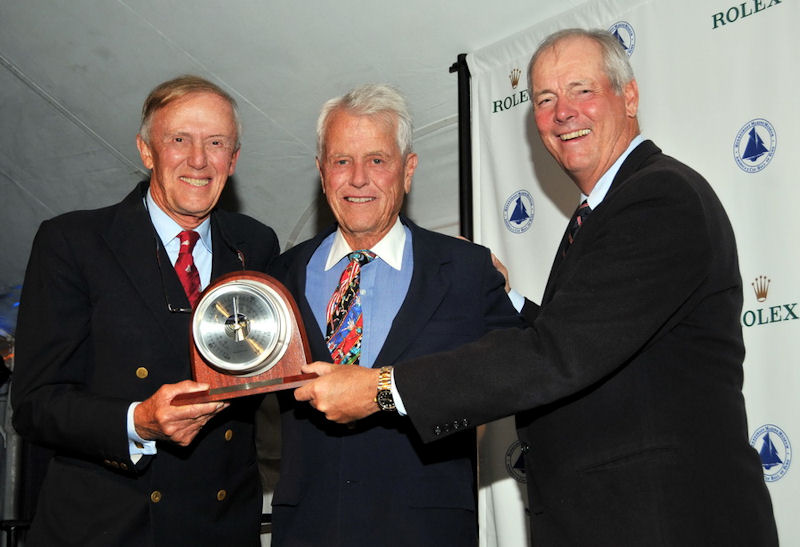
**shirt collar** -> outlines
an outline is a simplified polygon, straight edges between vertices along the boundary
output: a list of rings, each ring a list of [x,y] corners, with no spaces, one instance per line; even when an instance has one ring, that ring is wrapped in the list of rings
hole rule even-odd
[[[154,201],[149,187],[146,194],[146,203],[151,221],[163,245],[167,246],[172,240],[176,238],[183,228],[163,211]],[[201,242],[208,251],[212,253],[210,223],[210,215],[198,227],[193,230],[199,234]]]
[[[402,266],[402,261],[403,253],[406,237],[406,233],[400,220],[398,217],[389,232],[375,245],[370,250],[383,260],[383,261],[396,270],[400,270]],[[359,249],[352,249],[346,241],[341,231],[341,228],[337,228],[334,238],[325,266],[325,271],[329,270],[335,265],[344,257],[351,252]]]
[[[631,142],[627,148],[607,171],[603,174],[594,187],[589,195],[581,194],[581,201],[586,200],[593,211],[601,202],[602,202],[610,188],[615,177],[624,161],[635,148],[645,140],[640,134],[633,138]]]

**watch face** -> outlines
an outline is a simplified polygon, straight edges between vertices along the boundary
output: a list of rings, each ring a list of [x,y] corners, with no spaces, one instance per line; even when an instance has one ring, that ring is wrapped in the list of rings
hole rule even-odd
[[[213,366],[230,374],[259,374],[272,368],[284,354],[288,345],[289,311],[284,302],[270,286],[257,281],[246,279],[236,279],[216,287],[203,296],[193,316],[192,326],[195,345],[202,356]]]
[[[380,390],[377,394],[377,404],[381,410],[395,410],[395,406],[392,394],[390,390]]]

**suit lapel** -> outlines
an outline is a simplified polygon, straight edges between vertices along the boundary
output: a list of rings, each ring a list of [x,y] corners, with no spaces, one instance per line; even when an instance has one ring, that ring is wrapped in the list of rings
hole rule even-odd
[[[428,235],[407,219],[402,218],[403,222],[411,229],[414,261],[414,269],[406,297],[395,317],[385,342],[375,362],[375,366],[395,363],[405,350],[417,339],[419,334],[428,322],[446,294],[450,285],[449,281],[442,275],[441,268],[446,261],[433,249]]]
[[[147,183],[142,183],[117,206],[117,213],[103,237],[123,270],[164,334],[165,343],[170,345],[185,358],[188,341],[188,314],[172,314],[167,311],[167,300],[177,306],[189,306],[188,301],[166,253],[162,245],[157,245],[157,236],[153,228],[143,202],[143,198]]]
[[[603,201],[591,215],[595,216],[593,222],[597,222],[597,218],[602,218],[602,210],[626,184],[650,156],[662,152],[651,140],[645,140],[635,148],[631,152],[622,164],[616,175],[606,196]],[[557,284],[559,269],[569,256],[569,252],[566,257],[556,256],[553,263],[543,295],[542,304],[548,303]],[[587,233],[592,233],[591,225],[587,225]],[[561,238],[566,236],[567,228]]]
[[[230,228],[227,213],[221,210],[215,210],[212,214],[211,218],[212,240],[212,269],[211,278],[212,282],[220,276],[226,273],[244,269],[243,261],[247,250],[242,248],[244,243],[230,239]],[[240,260],[240,252],[243,258]]]
[[[282,281],[294,297],[299,308],[313,358],[319,360],[330,362],[331,358],[325,342],[325,333],[321,331],[305,294],[307,264],[324,238],[332,232],[328,230],[316,237],[312,243],[304,247],[301,254],[290,264]]]
[[[608,193],[605,199],[612,199],[614,194],[620,190],[628,181],[641,167],[645,160],[654,154],[662,152],[651,140],[645,140],[631,152],[622,164],[613,181]]]

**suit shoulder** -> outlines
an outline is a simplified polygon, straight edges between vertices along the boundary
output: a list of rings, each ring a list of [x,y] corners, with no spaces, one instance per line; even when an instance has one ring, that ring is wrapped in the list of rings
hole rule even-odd
[[[39,232],[46,232],[50,231],[68,233],[70,234],[87,232],[95,234],[100,233],[103,229],[102,227],[111,223],[119,204],[107,206],[101,208],[78,210],[63,213],[49,219],[42,221],[39,228]]]
[[[292,264],[299,260],[303,257],[310,254],[314,251],[308,248],[315,246],[315,240],[309,239],[298,244],[285,251],[278,256],[273,263],[272,268],[275,272],[284,272],[290,268]]]
[[[721,208],[721,203],[709,182],[698,172],[686,164],[672,157],[659,152],[653,154],[644,160],[634,172],[615,190],[613,186],[609,195],[610,201],[623,205],[630,202],[641,202],[653,205],[658,203],[662,206],[673,205],[685,209],[693,209],[698,213],[709,207],[713,209]]]
[[[474,243],[468,240],[422,228],[418,228],[416,232],[412,237],[416,237],[419,242],[434,248],[441,253],[449,253],[455,256],[464,256],[473,259],[488,255],[489,249],[482,245]]]
[[[710,188],[708,181],[696,170],[684,163],[672,157],[662,153],[658,153],[648,158],[634,177],[646,180],[650,180],[655,184],[659,184],[664,181],[668,181],[673,184],[686,189],[693,188]]]
[[[223,210],[217,210],[216,212],[227,227],[239,237],[246,236],[262,238],[266,235],[275,235],[274,230],[262,222],[246,214],[231,212]]]

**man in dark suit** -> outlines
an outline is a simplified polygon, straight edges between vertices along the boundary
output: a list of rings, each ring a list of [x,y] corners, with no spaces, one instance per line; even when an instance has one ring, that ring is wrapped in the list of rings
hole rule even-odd
[[[742,391],[744,349],[739,320],[742,292],[734,234],[722,206],[705,179],[640,136],[637,119],[638,89],[625,52],[608,32],[571,29],[545,39],[530,63],[531,97],[537,128],[546,148],[578,186],[585,201],[575,214],[553,265],[541,306],[526,301],[524,311],[528,329],[495,331],[457,351],[415,359],[395,368],[395,391],[418,432],[426,442],[447,437],[451,432],[515,413],[527,471],[532,542],[537,546],[594,545],[610,546],[777,545],[775,523],[758,456],[749,445]],[[376,377],[338,370],[296,391],[298,399],[309,399],[332,419],[350,421],[374,411]],[[314,364],[307,369],[327,373],[330,365]],[[486,362],[498,363],[491,377],[485,373]],[[348,398],[338,397],[345,384]]]
[[[338,224],[283,254],[270,271],[292,291],[301,310],[314,359],[349,363],[352,368],[372,367],[374,363],[389,364],[428,353],[449,349],[476,339],[490,328],[523,324],[506,295],[502,276],[494,269],[488,249],[420,228],[399,213],[418,161],[411,148],[411,119],[404,100],[392,87],[368,84],[324,104],[318,123],[318,166],[324,192]],[[273,500],[273,546],[350,546],[359,545],[467,546],[477,544],[473,458],[475,449],[472,431],[425,446],[408,421],[387,405],[379,415],[349,426],[329,423],[306,403],[297,403],[288,392],[282,404],[282,451],[280,476]],[[345,317],[356,328],[352,331],[327,326],[337,312],[331,297],[341,289],[342,272],[351,272],[348,254],[374,255],[371,261],[359,266],[358,287],[352,291],[363,314]],[[348,347],[336,345],[337,335]]]
[[[68,213],[43,223],[35,239],[22,292],[17,331],[16,362],[12,392],[15,428],[28,440],[54,450],[26,545],[136,546],[171,545],[259,545],[261,501],[253,438],[254,400],[171,406],[173,396],[209,388],[191,380],[188,340],[192,299],[213,279],[226,272],[247,269],[265,271],[279,250],[274,231],[251,218],[214,208],[239,156],[239,121],[234,100],[217,85],[190,75],[159,84],[146,100],[137,143],[143,163],[151,172],[150,180],[139,184],[121,203],[101,209]],[[198,284],[185,290],[173,264],[181,259],[186,278]],[[185,229],[196,243],[185,252],[179,236]]]

